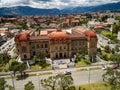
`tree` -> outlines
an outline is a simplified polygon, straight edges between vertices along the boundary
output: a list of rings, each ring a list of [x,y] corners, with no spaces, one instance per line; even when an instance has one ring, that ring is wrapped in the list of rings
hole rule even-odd
[[[34,57],[35,60],[37,61],[38,60],[42,60],[40,61],[45,60],[45,57],[46,55],[44,51],[37,51]]]
[[[106,47],[104,48],[106,53],[110,53],[111,51],[110,47],[107,45],[108,46],[104,46]]]
[[[42,79],[41,82],[42,86],[46,88],[51,88],[52,90],[56,90],[55,89],[57,86],[57,81],[58,77],[56,76],[51,76],[46,79]]]
[[[55,76],[51,76],[47,79],[43,79],[41,80],[41,84],[45,87],[52,88],[50,89],[55,90],[55,88],[59,88],[58,87],[62,89],[63,90],[70,90],[70,85],[74,84],[73,83],[73,77],[72,79],[71,75],[70,75],[59,74]]]
[[[111,51],[113,55],[114,53],[115,55],[115,49],[113,47]]]
[[[24,76],[23,73],[24,70],[26,70],[26,65],[23,63],[19,63],[17,69],[18,67],[18,71],[21,73],[21,77]]]
[[[15,74],[18,70],[18,68],[19,62],[16,61],[12,62],[9,69],[11,69],[9,70],[14,72],[14,77],[15,75]]]
[[[61,85],[59,86],[63,89],[61,90],[67,90],[65,89],[69,90],[71,84],[72,86],[73,82],[73,77],[72,79],[71,75],[58,74],[57,77],[59,77],[58,81],[58,85]]]
[[[49,64],[45,61],[41,61],[37,63],[40,65],[42,69],[48,67],[46,66],[50,66],[50,64]]]
[[[23,76],[23,72],[26,68],[26,65],[24,63],[20,63],[16,61],[12,62],[12,63],[10,67],[10,71],[13,71],[15,76],[16,71],[17,72],[18,70],[21,74],[21,78]]]
[[[27,22],[26,20],[23,20],[22,24],[21,22],[22,29],[26,29],[27,30],[28,29]]]
[[[101,48],[98,48],[97,50],[101,55]]]
[[[102,22],[105,22],[107,20],[108,16],[109,15],[106,15],[101,18]]]
[[[38,33],[40,36],[41,28],[41,27],[39,27],[35,30],[39,32]]]
[[[35,87],[33,83],[31,82],[33,81],[30,81],[25,85],[24,90],[34,90]]]
[[[115,24],[113,25],[112,34],[115,33],[117,34],[119,30],[120,26],[119,24]]]
[[[0,65],[6,67],[4,66],[8,63],[9,65],[10,55],[6,52],[2,53],[0,53]]]
[[[117,63],[119,67],[120,59],[120,54],[112,54],[110,58],[110,60]]]
[[[4,78],[0,78],[0,90],[5,90],[6,84],[6,82]]]
[[[107,68],[106,72],[103,74],[103,80],[106,80],[111,86],[111,90],[119,90],[120,88],[120,71],[116,70],[114,70],[111,68]]]
[[[118,52],[119,52],[119,48],[116,44],[115,50]]]
[[[87,52],[87,48],[88,47],[84,46],[81,48],[81,52],[84,57]]]

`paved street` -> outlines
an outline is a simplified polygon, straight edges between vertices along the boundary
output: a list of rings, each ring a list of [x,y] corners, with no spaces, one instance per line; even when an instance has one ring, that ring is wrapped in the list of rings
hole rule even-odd
[[[72,72],[72,76],[74,80],[74,84],[76,85],[87,84],[89,83],[89,77],[90,79],[90,83],[101,82],[102,80],[102,78],[103,70],[92,70],[88,71],[74,71]],[[39,85],[38,87],[39,81],[40,79],[47,78],[50,76],[52,76],[50,75],[45,75],[37,76],[38,75],[31,77],[26,78],[28,79],[20,80],[14,80],[15,84],[15,86],[16,90],[24,90],[24,86],[28,81],[32,81],[33,82],[35,86],[35,90],[39,90]],[[6,79],[8,84],[12,85],[12,83],[11,79]],[[62,71],[58,70],[55,70],[55,72],[54,74],[51,74],[53,75],[57,75],[55,73],[58,73]],[[43,88],[40,89],[43,90]],[[41,88],[41,85],[40,86]]]
[[[7,51],[10,56],[13,57],[17,55],[14,53],[15,45],[14,46],[15,43],[14,38],[13,38],[9,40],[1,46],[0,47],[0,52],[3,52]]]
[[[100,47],[103,48],[100,46],[104,46],[104,47],[108,45],[109,45],[111,49],[116,47],[116,44],[108,44],[108,43],[110,40],[106,37],[100,34],[97,34],[98,39],[98,43],[97,47],[100,48]]]

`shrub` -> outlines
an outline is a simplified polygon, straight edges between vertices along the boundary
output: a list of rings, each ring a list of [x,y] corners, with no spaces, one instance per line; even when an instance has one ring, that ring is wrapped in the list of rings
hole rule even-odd
[[[75,86],[72,86],[67,89],[69,90],[76,90]]]

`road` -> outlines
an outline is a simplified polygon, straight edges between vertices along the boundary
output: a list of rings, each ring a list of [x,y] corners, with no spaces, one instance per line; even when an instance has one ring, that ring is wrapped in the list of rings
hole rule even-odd
[[[97,44],[98,48],[101,48],[101,46],[105,47],[105,46],[109,45],[111,49],[116,47],[116,44],[109,44],[107,43],[111,40],[106,37],[100,34],[97,34],[98,40],[98,46]]]
[[[11,57],[12,58],[16,56],[15,51],[14,53],[15,45],[14,37],[12,38],[5,43],[0,47],[0,52],[5,52],[6,50]]]
[[[89,70],[91,71],[87,70],[89,71],[74,71],[72,72],[72,76],[74,81],[74,85],[75,85],[89,84],[89,82],[90,80],[90,83],[101,82],[102,80],[102,74],[105,72],[102,70]],[[59,71],[55,71],[55,73],[50,75],[46,75],[36,76],[38,75],[30,77],[29,77],[23,80],[16,80],[14,79],[15,86],[15,90],[24,90],[24,86],[28,81],[32,81],[33,82],[35,86],[35,90],[39,90],[39,86],[38,87],[39,83],[39,80],[46,78],[49,78],[47,77],[54,75],[52,76],[56,75],[57,72],[59,72]],[[10,79],[6,79],[7,83],[11,85],[12,85],[12,80]],[[44,90],[41,86],[40,84],[41,89],[40,90]]]

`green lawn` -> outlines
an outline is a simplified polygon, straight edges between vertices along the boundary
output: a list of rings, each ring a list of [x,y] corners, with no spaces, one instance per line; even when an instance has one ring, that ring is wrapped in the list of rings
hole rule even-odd
[[[88,60],[86,60],[82,58],[81,60],[76,63],[75,64],[76,67],[81,66],[86,66],[91,64],[92,63]]]
[[[114,33],[113,35],[112,32],[108,31],[102,31],[101,34],[105,36],[115,42],[118,42],[117,38],[117,34]]]
[[[69,89],[65,89],[68,90],[111,90],[111,89],[110,85],[104,82],[100,83],[89,84],[77,86],[70,86],[73,88]],[[58,88],[59,89],[54,89],[57,90],[62,90]],[[49,90],[51,90],[50,88]]]
[[[104,51],[103,50],[101,55],[103,55],[100,57],[104,57],[106,54],[108,58],[107,62],[108,60],[109,62],[110,56],[111,58],[112,53],[107,53]]]
[[[76,90],[104,90],[111,90],[110,85],[106,83],[102,82],[103,83],[98,83],[92,84],[88,85],[90,84],[85,85],[81,85],[80,88],[80,89],[79,88],[79,86],[76,86]]]
[[[102,68],[100,67],[92,67],[94,68],[89,68],[89,70],[97,70]],[[83,68],[82,69],[78,69],[75,71],[88,71],[88,68]]]
[[[29,68],[33,71],[43,70],[47,70],[51,69],[51,66],[50,65],[45,68],[41,68],[41,66],[37,64],[33,65]]]
[[[107,31],[102,31],[101,34],[105,36],[110,35],[111,37],[112,33],[113,32]]]

